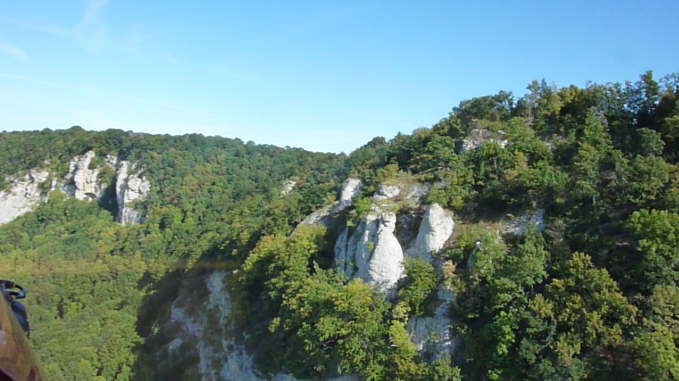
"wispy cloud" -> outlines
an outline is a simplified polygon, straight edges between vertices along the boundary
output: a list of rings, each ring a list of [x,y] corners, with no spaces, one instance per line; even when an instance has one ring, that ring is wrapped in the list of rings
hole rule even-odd
[[[18,47],[12,44],[0,42],[0,53],[20,61],[28,61],[29,57],[25,51]]]
[[[87,0],[84,11],[79,23],[71,29],[71,33],[74,39],[80,43],[91,49],[98,50],[104,47],[109,43],[109,29],[102,20],[102,15],[105,9],[108,4],[108,0]]]
[[[17,26],[29,30],[50,35],[54,37],[71,41],[90,51],[99,51],[110,48],[127,53],[140,50],[140,45],[143,39],[138,32],[132,31],[132,34],[126,34],[116,33],[117,37],[115,37],[110,28],[104,20],[104,16],[110,0],[86,0],[82,13],[77,22],[73,25],[66,26],[41,23],[34,23],[29,21],[12,19],[0,19],[0,22]]]

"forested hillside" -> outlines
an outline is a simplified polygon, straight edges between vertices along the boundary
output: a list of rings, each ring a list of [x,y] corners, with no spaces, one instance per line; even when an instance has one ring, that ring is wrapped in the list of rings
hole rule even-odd
[[[215,379],[202,369],[211,365],[190,344],[174,344],[170,319],[177,299],[193,300],[193,313],[206,316],[202,330],[214,330],[215,342],[226,319],[240,333],[236,342],[252,354],[260,378],[326,379],[343,375],[372,380],[679,380],[679,75],[657,80],[647,71],[635,82],[558,88],[543,81],[531,83],[522,98],[505,92],[463,101],[437,124],[389,139],[376,138],[349,155],[321,154],[201,136],[155,136],[118,131],[88,132],[76,127],[63,131],[0,133],[0,188],[6,188],[13,177],[32,168],[49,168],[52,174],[64,173],[71,158],[91,150],[103,159],[109,153],[137,163],[151,185],[150,195],[138,207],[146,217],[140,225],[117,225],[110,203],[75,200],[53,190],[46,203],[0,228],[0,273],[27,286],[34,330],[32,343],[50,380],[121,380]],[[403,246],[415,240],[410,226],[420,224],[437,208],[454,217],[454,232],[427,258],[409,248],[401,253],[403,274],[385,292],[337,261],[343,228],[344,240],[377,220],[377,237],[363,245],[368,254],[384,253],[379,236],[383,229]],[[446,351],[416,346],[413,323],[428,317],[447,322],[444,329],[454,337]],[[198,284],[217,270],[227,275],[230,317],[200,310],[213,291]],[[347,177],[361,184],[349,198],[337,194]],[[521,216],[535,216],[518,229],[507,227]],[[450,290],[452,297],[443,305],[439,290]],[[396,194],[410,188],[422,198]]]
[[[65,131],[11,132],[0,135],[0,167],[5,178],[29,168],[45,166],[55,173],[66,172],[71,157],[93,150],[101,157],[111,153],[138,162],[152,185],[150,197],[139,207],[145,211],[145,223],[135,226],[122,226],[116,223],[105,198],[98,203],[71,199],[54,190],[46,204],[8,224],[0,226],[0,268],[4,278],[11,278],[30,289],[28,305],[33,325],[32,343],[50,380],[129,380],[137,355],[133,350],[141,341],[138,318],[144,297],[169,270],[180,273],[191,266],[199,257],[213,255],[242,256],[262,235],[290,231],[290,225],[333,195],[342,176],[343,158],[336,155],[310,153],[303,150],[261,146],[230,139],[195,136],[170,137],[135,134],[121,131],[89,132],[75,127]],[[296,182],[283,204],[281,190],[288,179]]]

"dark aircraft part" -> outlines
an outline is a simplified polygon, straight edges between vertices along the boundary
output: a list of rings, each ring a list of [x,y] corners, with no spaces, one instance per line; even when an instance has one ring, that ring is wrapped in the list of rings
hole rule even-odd
[[[0,288],[4,297],[0,297],[0,333],[0,381],[42,381],[43,377],[29,347],[25,332],[28,328],[28,320],[25,307],[15,300],[25,298],[25,290],[12,282],[6,281],[0,281]],[[21,322],[22,318],[25,322],[25,328]]]
[[[10,305],[11,308],[14,313],[17,320],[24,331],[27,337],[30,337],[30,326],[27,312],[23,304],[17,301],[17,299],[23,299],[26,297],[26,293],[23,287],[11,281],[4,280],[0,280],[0,288],[5,298]]]

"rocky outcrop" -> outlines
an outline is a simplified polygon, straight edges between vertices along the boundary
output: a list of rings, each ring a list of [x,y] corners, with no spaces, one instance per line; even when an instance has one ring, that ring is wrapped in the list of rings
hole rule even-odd
[[[418,233],[414,243],[407,251],[409,257],[418,258],[431,262],[433,259],[432,255],[442,249],[444,245],[453,232],[454,224],[451,212],[444,210],[439,204],[435,203],[426,207]]]
[[[200,301],[196,301],[194,293],[183,294],[170,306],[170,324],[174,337],[159,354],[166,355],[170,358],[182,358],[188,356],[197,358],[197,379],[205,381],[303,381],[282,372],[270,377],[258,371],[252,357],[242,344],[242,332],[236,329],[233,318],[231,297],[226,286],[229,274],[223,271],[214,271],[199,281],[204,282],[204,286],[207,290],[207,296]],[[326,381],[359,381],[357,377],[349,375],[325,378]]]
[[[47,200],[46,190],[40,188],[42,184],[49,179],[49,172],[39,169],[31,169],[25,176],[9,178],[9,186],[4,191],[0,191],[0,225],[11,221],[25,213],[30,211],[38,204]]]
[[[95,151],[89,151],[83,155],[77,156],[70,161],[68,173],[64,177],[63,182],[60,186],[60,190],[64,193],[73,197],[79,200],[96,200],[100,198],[108,184],[102,183],[99,178],[100,168],[90,168],[92,160],[95,156]]]
[[[281,196],[285,196],[291,192],[295,187],[297,184],[296,180],[291,179],[287,179],[283,184],[280,194]]]
[[[468,135],[463,141],[462,150],[465,151],[477,149],[479,147],[483,144],[488,143],[498,143],[503,149],[508,144],[508,140],[504,139],[505,133],[502,131],[493,132],[487,129],[483,128],[475,128],[470,131]]]
[[[380,185],[376,193],[372,199],[379,201],[383,200],[392,199],[399,195],[401,193],[401,189],[395,185]]]
[[[372,221],[367,223],[365,231],[358,243],[357,250],[355,256],[357,271],[356,275],[361,278],[368,284],[384,292],[392,290],[396,285],[403,273],[403,251],[394,233],[396,218],[396,214],[387,212],[377,216],[372,216]]]
[[[150,183],[143,177],[137,173],[133,173],[134,168],[128,161],[120,161],[116,175],[116,199],[118,207],[118,221],[122,224],[136,224],[140,223],[142,218],[141,213],[133,208],[133,203],[136,201],[145,200],[150,189]]]
[[[357,227],[353,231],[347,226],[338,237],[334,248],[336,268],[345,274],[347,278],[358,277],[364,280],[368,284],[383,292],[388,293],[392,291],[403,274],[403,266],[404,252],[394,233],[397,218],[395,213],[383,209],[383,201],[390,201],[401,193],[401,188],[388,186],[381,186],[373,199],[373,205],[369,214],[361,220]]]
[[[194,317],[188,310],[176,301],[171,308],[170,315],[170,321],[177,326],[178,330],[173,340],[168,344],[167,349],[170,353],[181,353],[183,344],[186,343],[185,350],[195,350],[198,361],[198,371],[202,380],[227,380],[231,381],[244,380],[263,381],[256,371],[252,358],[241,345],[237,344],[221,327],[228,324],[229,315],[231,311],[231,302],[229,294],[225,287],[226,273],[222,271],[217,271],[210,274],[204,281],[208,291],[208,296],[199,310],[203,312]],[[211,327],[208,321],[208,317],[213,317],[218,325],[217,327]]]
[[[47,170],[38,168],[30,169],[26,175],[9,178],[9,185],[4,191],[0,191],[0,224],[9,222],[21,215],[32,210],[40,202],[47,202],[49,191],[58,190],[65,194],[80,200],[91,201],[100,200],[106,189],[112,184],[106,183],[112,179],[102,179],[100,175],[103,169],[95,167],[92,162],[95,157],[95,151],[89,151],[84,154],[73,158],[69,163],[67,175],[59,179],[52,178],[49,184],[45,184],[51,176]],[[118,207],[117,221],[123,224],[131,224],[140,223],[142,219],[141,213],[133,208],[134,202],[146,199],[151,186],[147,179],[134,171],[134,165],[128,161],[120,160],[115,156],[109,154],[105,159],[103,164],[115,172],[115,200]]]
[[[536,209],[534,210],[525,211],[518,215],[504,218],[501,222],[502,230],[502,234],[523,235],[527,227],[532,223],[535,227],[536,231],[540,232],[544,230],[545,226],[544,215],[544,209]]]
[[[349,178],[343,183],[339,200],[333,203],[315,211],[306,217],[299,225],[306,225],[319,224],[329,228],[334,227],[341,218],[341,213],[347,209],[351,204],[353,199],[360,191],[361,182],[359,179]]]
[[[340,194],[339,203],[345,208],[351,205],[353,199],[360,192],[361,182],[359,179],[353,178],[348,178],[343,184]]]
[[[453,300],[453,293],[445,285],[441,285],[437,291],[437,301],[439,304],[433,316],[428,316],[416,317],[410,320],[407,327],[412,342],[420,354],[429,354],[432,358],[437,359],[447,355],[451,355],[455,347],[456,341],[451,332],[452,321],[449,317],[449,313]]]

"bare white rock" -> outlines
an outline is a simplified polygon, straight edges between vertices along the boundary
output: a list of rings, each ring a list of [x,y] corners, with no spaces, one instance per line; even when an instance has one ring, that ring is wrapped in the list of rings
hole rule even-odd
[[[98,178],[100,170],[98,168],[90,169],[91,160],[95,157],[95,151],[88,151],[83,155],[74,157],[69,163],[69,170],[60,188],[62,192],[79,200],[96,200],[100,198],[107,185],[100,183]]]
[[[359,193],[361,185],[361,180],[354,178],[347,178],[343,184],[341,189],[339,201],[341,205],[349,206],[352,202],[354,197]]]
[[[429,262],[433,260],[432,255],[442,249],[444,245],[450,237],[454,229],[454,223],[451,212],[445,210],[439,204],[435,203],[426,207],[418,233],[414,243],[407,251],[409,257],[422,259]]]
[[[31,169],[23,176],[10,178],[8,188],[0,193],[0,224],[7,223],[24,214],[32,210],[38,203],[46,201],[47,197],[40,188],[40,184],[44,182],[48,179],[49,175],[47,171],[39,169]]]
[[[236,340],[231,312],[232,308],[231,298],[226,285],[227,273],[223,271],[215,271],[205,278],[205,285],[208,291],[207,299],[203,299],[199,308],[193,308],[191,313],[175,301],[171,308],[171,321],[176,324],[179,330],[176,337],[165,348],[176,355],[182,355],[178,352],[183,342],[189,342],[198,359],[197,368],[201,381],[265,381],[270,379],[274,381],[303,381],[283,373],[279,373],[270,378],[263,375],[258,371],[252,357],[241,343]],[[208,329],[210,318],[217,318],[218,326],[226,329]],[[196,303],[192,298],[189,302]],[[345,379],[351,381],[356,379]]]
[[[367,272],[361,272],[361,267],[359,267],[359,273],[368,284],[376,287],[383,292],[393,289],[403,274],[403,251],[398,240],[394,234],[396,219],[395,213],[384,213],[381,217],[376,236],[372,253],[367,262]]]
[[[345,229],[340,235],[335,246],[335,258],[337,269],[343,272],[348,278],[357,277],[362,279],[368,284],[383,292],[388,292],[394,289],[396,284],[403,274],[403,249],[394,234],[396,214],[388,212],[370,213],[349,236],[349,230]]]
[[[120,161],[116,176],[116,198],[118,209],[118,221],[122,224],[137,224],[141,222],[142,217],[140,212],[132,208],[132,203],[139,200],[145,200],[150,189],[150,184],[146,178],[136,173],[129,173],[134,169],[128,161]]]
[[[373,197],[374,200],[385,200],[394,198],[400,194],[401,190],[398,186],[394,185],[380,185],[376,193]]]

